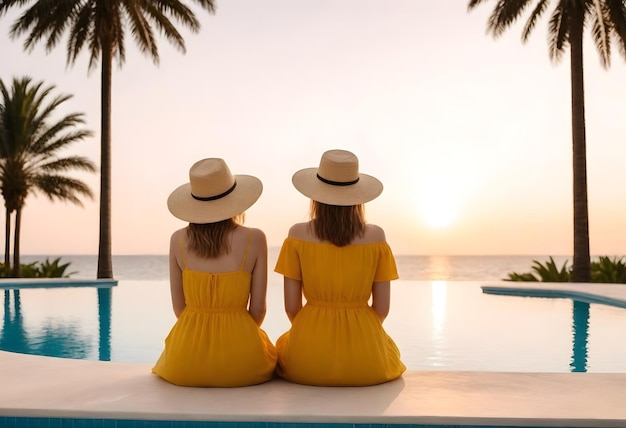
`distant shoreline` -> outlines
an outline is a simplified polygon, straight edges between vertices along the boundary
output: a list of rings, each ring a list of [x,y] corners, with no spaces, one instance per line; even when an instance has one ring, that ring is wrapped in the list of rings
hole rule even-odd
[[[536,255],[506,255],[484,256],[472,255],[450,256],[428,255],[395,255],[400,280],[431,281],[499,281],[505,279],[512,272],[521,273],[530,272],[534,259],[544,263],[550,256]],[[124,255],[112,255],[114,278],[120,281],[129,280],[141,280],[167,281],[169,277],[168,254]],[[66,272],[71,274],[70,278],[81,279],[95,279],[97,272],[97,255],[76,254],[78,255],[58,254],[54,255],[22,255],[21,263],[41,262],[47,259],[53,260],[60,257],[62,263],[70,263]],[[270,247],[268,257],[269,282],[283,284],[280,276],[272,271],[279,253],[279,247]],[[552,256],[556,263],[561,267],[566,261],[571,266],[572,258],[568,256]]]

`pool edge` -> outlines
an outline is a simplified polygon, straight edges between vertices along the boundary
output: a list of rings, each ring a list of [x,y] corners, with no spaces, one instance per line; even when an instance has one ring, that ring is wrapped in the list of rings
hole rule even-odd
[[[261,385],[242,388],[187,388],[171,385],[150,373],[151,364],[116,363],[43,357],[0,351],[0,371],[3,375],[3,386],[0,390],[0,417],[153,420],[178,421],[350,424],[461,425],[546,427],[551,426],[590,427],[626,427],[626,410],[622,401],[626,394],[626,373],[538,373],[409,371],[399,380],[371,387],[315,387],[292,384],[278,379]]]

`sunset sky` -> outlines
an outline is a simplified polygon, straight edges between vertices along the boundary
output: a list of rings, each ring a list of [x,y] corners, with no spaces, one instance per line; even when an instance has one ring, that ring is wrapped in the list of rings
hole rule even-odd
[[[224,157],[233,173],[257,175],[265,185],[260,201],[246,213],[246,225],[265,229],[270,247],[280,245],[292,223],[307,220],[309,202],[291,186],[291,175],[298,169],[316,166],[323,151],[335,148],[351,150],[359,157],[361,171],[378,177],[386,187],[381,197],[365,206],[368,220],[385,228],[388,240],[396,254],[475,255],[571,255],[572,247],[571,137],[569,55],[555,65],[548,57],[547,15],[538,25],[527,44],[521,42],[522,21],[496,40],[486,33],[486,20],[496,2],[489,2],[468,13],[467,1],[383,0],[218,0],[216,15],[197,10],[203,29],[196,35],[182,29],[188,53],[177,52],[166,40],[160,40],[160,66],[138,52],[131,37],[127,41],[127,60],[122,69],[115,67],[113,79],[113,254],[165,254],[171,232],[185,224],[171,216],[165,205],[170,191],[187,181],[190,164],[204,157]],[[611,68],[604,71],[587,33],[585,67],[591,252],[595,255],[626,255],[626,65],[615,44]],[[41,44],[29,54],[21,49],[24,36],[11,41],[7,33],[16,13],[0,18],[0,78],[4,81],[27,75],[73,96],[62,112],[83,112],[94,137],[72,146],[71,153],[85,155],[99,165],[99,68],[88,74],[86,55],[72,67],[66,67],[65,40],[48,55]],[[22,254],[96,254],[98,249],[98,197],[81,208],[31,194],[23,213]],[[99,176],[80,175],[98,195]]]

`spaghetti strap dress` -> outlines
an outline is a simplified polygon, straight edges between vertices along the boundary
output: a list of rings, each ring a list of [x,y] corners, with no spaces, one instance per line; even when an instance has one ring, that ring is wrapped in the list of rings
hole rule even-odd
[[[251,274],[243,270],[250,243],[250,234],[240,270],[232,272],[218,273],[210,273],[188,270],[182,243],[184,269],[182,273],[182,280],[186,306],[165,340],[165,347],[152,372],[169,382],[181,386],[234,387],[258,384],[270,380],[275,372],[277,351],[265,332],[256,323],[247,310],[250,290]]]
[[[394,258],[388,243],[355,244],[339,247],[329,243],[312,242],[289,238],[284,241],[277,261],[275,271],[289,278],[301,281],[303,293],[306,303],[296,316],[289,331],[278,338],[276,345],[278,352],[277,374],[289,381],[302,384],[325,386],[362,386],[382,383],[398,378],[406,369],[400,358],[399,349],[384,329],[381,320],[369,304],[373,282],[388,281],[399,278]]]

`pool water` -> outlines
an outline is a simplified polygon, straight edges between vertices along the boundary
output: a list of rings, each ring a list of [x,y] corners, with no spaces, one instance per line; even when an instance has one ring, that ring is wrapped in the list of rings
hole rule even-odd
[[[482,371],[561,372],[577,371],[600,372],[626,372],[626,309],[594,304],[578,303],[568,299],[531,298],[482,294],[479,282],[447,281],[401,281],[392,283],[392,307],[384,326],[399,348],[408,370],[459,370]],[[76,288],[8,290],[4,292],[4,303],[1,310],[0,349],[17,352],[72,358],[125,362],[154,363],[162,351],[164,339],[175,321],[170,302],[169,282],[161,280],[122,280],[113,289]],[[263,327],[273,341],[289,328],[289,322],[283,310],[282,285],[276,281],[268,286],[268,311]]]

